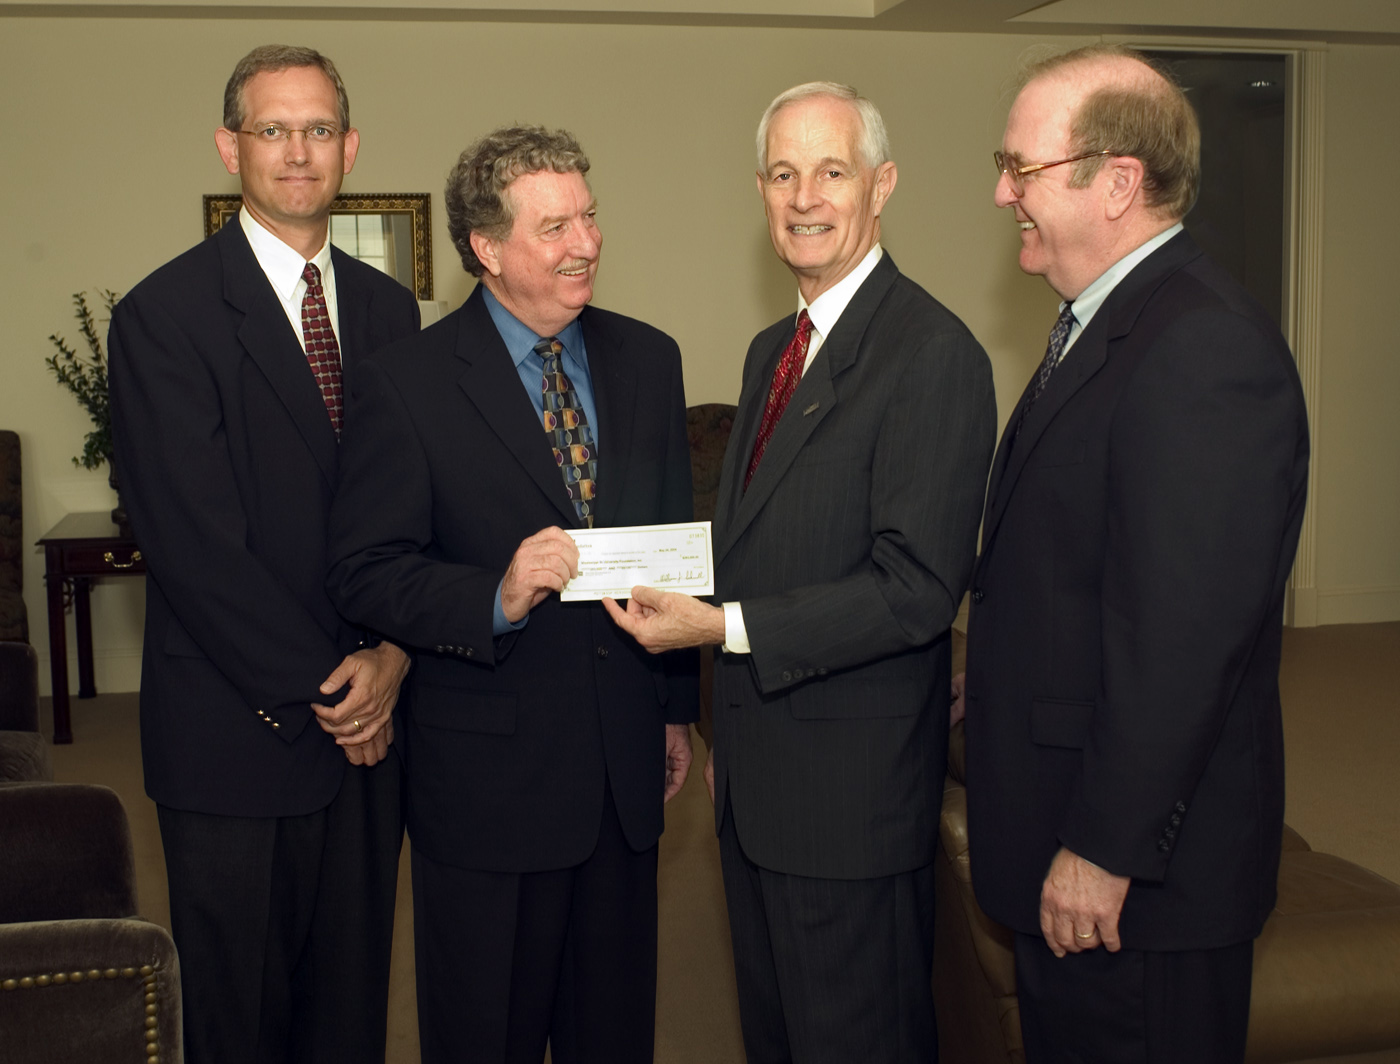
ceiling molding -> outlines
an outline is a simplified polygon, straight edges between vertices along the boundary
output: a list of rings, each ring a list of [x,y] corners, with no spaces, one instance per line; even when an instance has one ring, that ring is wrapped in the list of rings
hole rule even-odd
[[[1400,45],[1400,4],[1358,0],[1178,0],[1167,6],[1156,0],[769,0],[300,0],[294,5],[271,4],[264,0],[152,0],[137,4],[122,0],[31,0],[25,3],[0,2],[0,18],[120,18],[283,21],[314,20],[417,22],[475,22],[825,29],[941,33],[987,33],[1038,36],[1154,36],[1293,39],[1339,43]],[[1156,21],[1164,9],[1180,22],[1168,25]]]

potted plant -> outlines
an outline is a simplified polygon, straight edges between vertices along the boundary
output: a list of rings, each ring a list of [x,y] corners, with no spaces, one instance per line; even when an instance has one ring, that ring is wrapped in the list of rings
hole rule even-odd
[[[94,429],[86,434],[82,454],[73,458],[74,465],[91,470],[99,468],[104,461],[108,464],[110,485],[118,494],[118,506],[111,512],[112,520],[125,530],[128,517],[120,499],[119,479],[114,457],[112,443],[107,360],[93,314],[83,292],[73,296],[80,333],[90,353],[82,354],[70,347],[62,336],[52,333],[48,338],[58,351],[44,360],[61,385],[71,392],[92,419]],[[98,291],[108,317],[121,295],[109,290]]]

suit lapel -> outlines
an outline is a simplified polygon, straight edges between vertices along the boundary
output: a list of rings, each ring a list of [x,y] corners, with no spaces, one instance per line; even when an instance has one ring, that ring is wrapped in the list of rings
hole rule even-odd
[[[983,554],[987,552],[1019,475],[1056,414],[1106,363],[1110,343],[1128,334],[1149,298],[1164,281],[1201,253],[1184,231],[1159,248],[1121,280],[1051,376],[1041,397],[1027,409],[1031,384],[1026,389],[1008,421],[993,464],[983,531]],[[1012,440],[1012,434],[1024,408],[1026,412],[1020,438]]]
[[[366,349],[371,334],[370,323],[373,313],[373,290],[359,283],[357,272],[345,263],[351,258],[332,245],[331,253],[333,261],[337,303],[338,332],[337,337],[341,352],[343,367],[348,370],[372,352]]]
[[[637,372],[630,372],[630,355],[619,336],[604,328],[598,315],[585,308],[580,315],[597,419],[595,431],[600,456],[598,464],[598,494],[594,524],[605,527],[613,524],[615,515],[620,512],[622,494],[629,479],[628,467],[632,452],[633,412],[637,399]]]
[[[562,527],[580,527],[580,522],[568,497],[563,480],[545,437],[539,409],[532,406],[504,342],[491,319],[478,285],[460,312],[455,354],[464,364],[458,384],[486,423],[497,435],[530,478],[561,515]]]
[[[240,225],[230,223],[217,233],[223,267],[225,300],[244,316],[237,335],[249,357],[256,363],[287,410],[327,480],[334,484],[337,466],[337,441],[322,395],[304,353],[281,304],[252,252]]]
[[[891,257],[886,252],[852,298],[799,383],[776,427],[747,491],[743,490],[743,481],[761,421],[762,412],[778,360],[795,330],[795,322],[781,333],[781,343],[765,361],[762,373],[741,399],[742,429],[739,445],[726,454],[724,477],[730,491],[722,493],[721,504],[726,502],[716,558],[717,565],[765,505],[818,425],[836,408],[838,398],[834,382],[857,361],[862,340],[875,313],[899,274]]]

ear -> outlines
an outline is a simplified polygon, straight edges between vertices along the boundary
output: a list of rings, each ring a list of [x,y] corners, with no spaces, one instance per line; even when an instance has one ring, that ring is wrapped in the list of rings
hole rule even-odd
[[[765,186],[765,174],[761,171],[756,171],[755,173],[757,190],[761,198],[764,198]]]
[[[873,187],[874,211],[875,216],[879,217],[886,202],[894,190],[897,182],[897,167],[893,161],[887,161],[876,169]]]
[[[235,175],[239,173],[238,143],[236,132],[220,126],[215,132],[216,147],[228,173]]]
[[[494,240],[477,231],[473,230],[469,236],[469,242],[473,251],[486,269],[493,277],[499,277],[501,273],[501,267],[498,243]]]
[[[1145,172],[1142,162],[1134,157],[1124,156],[1110,159],[1104,168],[1109,176],[1105,199],[1105,216],[1112,221],[1119,221],[1135,203],[1141,203],[1141,192]]]
[[[356,160],[359,146],[359,136],[357,128],[350,128],[343,137],[344,162],[343,174],[350,174]]]

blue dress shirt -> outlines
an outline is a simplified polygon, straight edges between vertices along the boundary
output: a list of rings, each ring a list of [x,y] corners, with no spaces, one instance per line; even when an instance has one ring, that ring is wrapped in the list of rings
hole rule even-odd
[[[518,320],[483,284],[482,292],[487,309],[513,361],[522,384],[535,408],[542,411],[543,358],[532,349],[544,338]],[[599,438],[593,392],[581,326],[577,317],[554,337],[563,345],[563,367],[583,408],[588,423],[593,429],[595,446]],[[493,633],[498,636],[523,628],[528,621],[528,614],[515,625],[508,621],[503,612],[500,584],[498,585],[493,612]],[[541,421],[540,432],[544,432]]]

